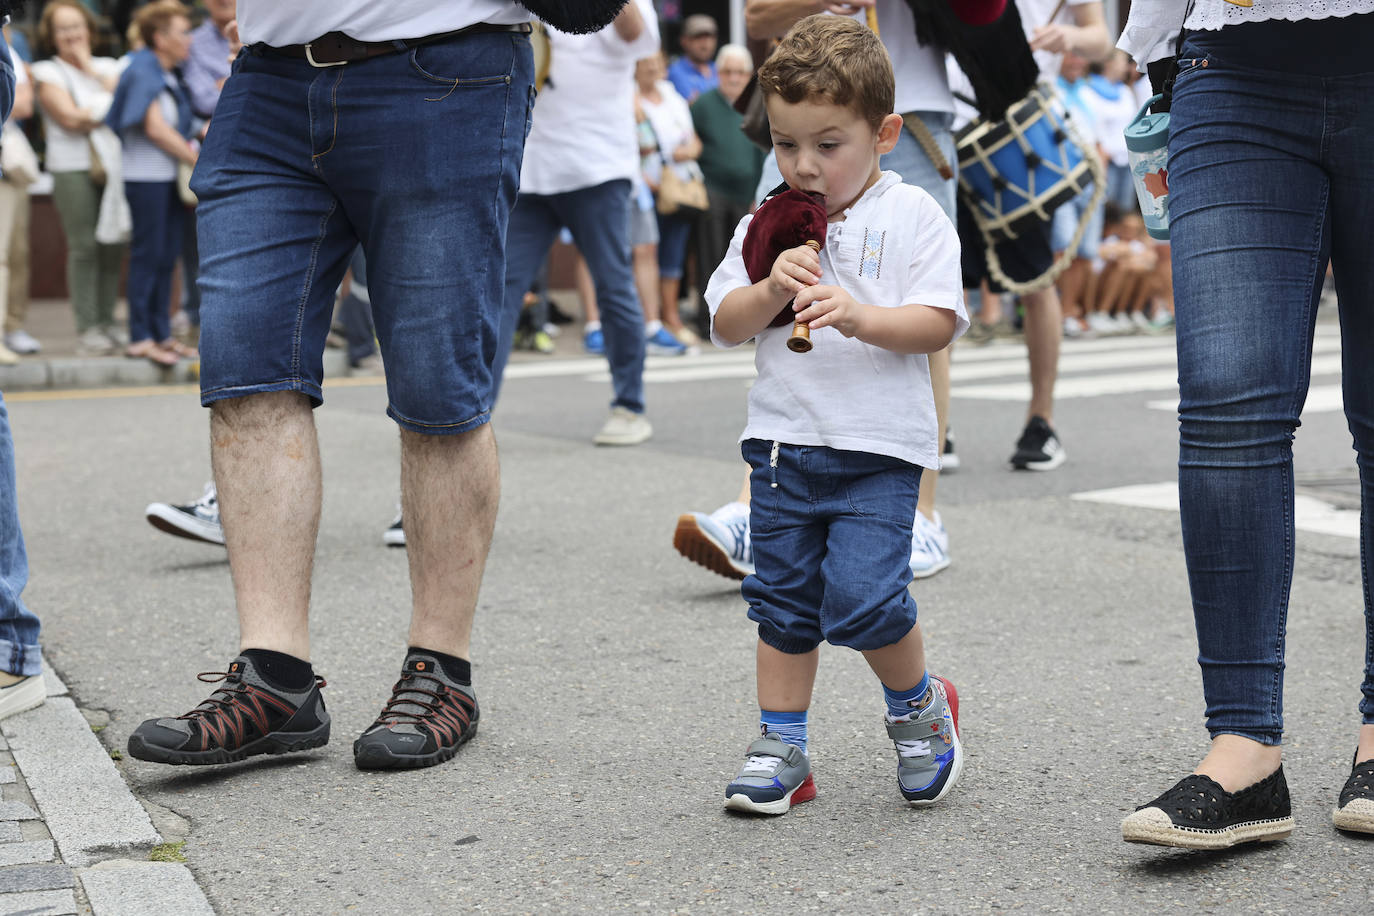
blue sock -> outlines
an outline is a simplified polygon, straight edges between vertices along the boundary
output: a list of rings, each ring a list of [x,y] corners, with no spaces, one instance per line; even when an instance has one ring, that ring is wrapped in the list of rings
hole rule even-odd
[[[792,712],[760,710],[760,725],[762,734],[775,733],[785,742],[799,747],[804,754],[808,753],[807,719],[808,711]]]
[[[883,689],[888,715],[894,718],[909,716],[916,712],[922,705],[930,685],[930,679],[927,671],[918,684],[908,690],[896,691],[883,684]]]

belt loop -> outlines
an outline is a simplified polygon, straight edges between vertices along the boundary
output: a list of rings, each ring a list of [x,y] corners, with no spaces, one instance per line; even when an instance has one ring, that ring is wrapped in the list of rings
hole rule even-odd
[[[323,68],[343,66],[349,62],[345,60],[333,62],[319,62],[315,60],[312,51],[313,43],[308,43],[304,45],[305,56],[310,65],[317,68]]]

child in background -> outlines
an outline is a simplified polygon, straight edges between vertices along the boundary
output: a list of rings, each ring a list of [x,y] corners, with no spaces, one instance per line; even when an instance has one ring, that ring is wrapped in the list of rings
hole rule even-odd
[[[743,768],[726,789],[726,808],[775,815],[815,796],[807,744],[807,718],[822,641],[860,650],[882,684],[888,734],[896,744],[898,789],[911,804],[930,804],[944,797],[959,778],[963,754],[957,732],[957,696],[947,680],[929,675],[914,601],[909,592],[912,527],[922,467],[938,467],[940,446],[926,354],[942,349],[969,326],[962,299],[958,234],[933,197],[879,167],[879,157],[896,145],[903,120],[895,114],[892,66],[878,37],[850,18],[816,15],[798,22],[759,71],[780,171],[790,187],[824,194],[830,225],[820,253],[803,246],[781,253],[767,279],[751,284],[741,254],[751,216],[743,218],[706,292],[713,342],[729,348],[755,337],[758,378],[751,390],[741,452],[751,468],[752,538],[756,570],[741,586],[752,620],[758,623],[757,678],[761,738],[750,744]],[[814,350],[802,355],[786,349],[791,325],[768,327],[791,300],[795,319],[809,324]]]

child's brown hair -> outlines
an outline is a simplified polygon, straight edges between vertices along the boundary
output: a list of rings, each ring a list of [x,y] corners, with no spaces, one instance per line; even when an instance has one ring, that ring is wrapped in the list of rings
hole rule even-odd
[[[885,117],[894,112],[895,82],[889,57],[878,36],[855,20],[841,16],[816,14],[802,19],[791,28],[758,72],[759,86],[766,96],[775,94],[790,104],[819,99],[852,110],[876,129]]]

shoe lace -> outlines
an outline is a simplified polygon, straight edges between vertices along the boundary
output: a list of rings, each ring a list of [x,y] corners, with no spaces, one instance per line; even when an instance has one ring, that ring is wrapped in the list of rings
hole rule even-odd
[[[199,723],[206,733],[222,747],[233,747],[243,742],[249,724],[255,726],[258,734],[266,734],[272,729],[267,715],[272,712],[289,717],[297,711],[295,707],[269,692],[244,682],[239,672],[202,672],[197,675],[198,680],[207,683],[225,683],[213,691],[209,697],[191,711],[175,718]],[[321,689],[327,685],[325,679],[316,675],[313,682]]]
[[[900,757],[909,759],[930,756],[932,752],[930,741],[923,739],[913,739],[909,740],[893,740]]]
[[[217,489],[214,482],[209,482],[205,486],[202,496],[192,504],[193,507],[214,510],[217,504]]]
[[[741,770],[741,776],[748,776],[765,775],[772,776],[782,758],[771,755],[752,755],[747,758]]]

